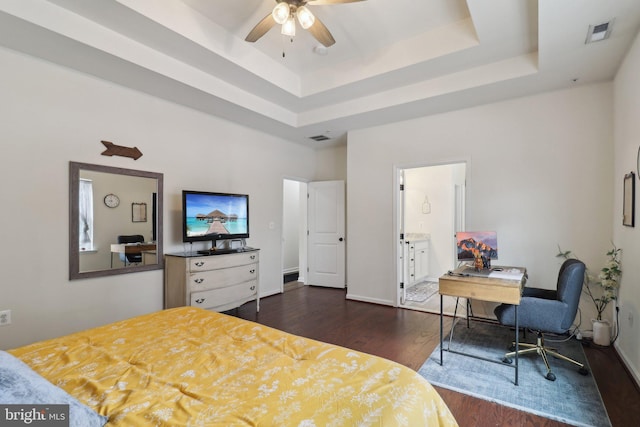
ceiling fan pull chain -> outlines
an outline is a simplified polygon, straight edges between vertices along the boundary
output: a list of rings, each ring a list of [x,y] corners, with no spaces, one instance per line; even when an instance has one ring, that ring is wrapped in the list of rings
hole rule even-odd
[[[285,58],[286,44],[284,41],[284,37],[283,40],[283,46],[282,57]],[[294,42],[294,38],[292,36],[290,39],[290,43],[292,43]]]

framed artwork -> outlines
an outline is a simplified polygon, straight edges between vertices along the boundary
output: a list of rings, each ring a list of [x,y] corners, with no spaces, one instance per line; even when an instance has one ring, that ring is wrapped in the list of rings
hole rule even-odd
[[[147,204],[145,203],[132,203],[132,222],[147,222]]]
[[[631,172],[624,176],[623,195],[623,225],[633,227],[635,226],[635,172]]]

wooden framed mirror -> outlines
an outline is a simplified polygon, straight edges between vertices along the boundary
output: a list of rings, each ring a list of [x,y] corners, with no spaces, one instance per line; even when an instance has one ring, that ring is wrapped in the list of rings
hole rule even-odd
[[[161,269],[163,268],[162,244],[163,216],[163,174],[143,171],[74,162],[70,162],[69,197],[69,280],[106,276]],[[140,206],[145,206],[144,216],[140,215],[132,216],[132,210]]]

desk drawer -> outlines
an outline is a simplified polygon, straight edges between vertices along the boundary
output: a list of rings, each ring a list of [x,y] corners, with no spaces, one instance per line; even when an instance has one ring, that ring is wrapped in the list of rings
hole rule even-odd
[[[217,270],[204,271],[190,274],[189,279],[189,284],[192,291],[198,291],[226,287],[247,281],[256,280],[258,272],[258,264],[249,264],[236,267],[228,268]]]
[[[256,295],[257,291],[257,281],[250,281],[242,284],[222,288],[205,291],[191,293],[191,306],[200,307],[205,309],[218,307],[232,302],[242,300]]]

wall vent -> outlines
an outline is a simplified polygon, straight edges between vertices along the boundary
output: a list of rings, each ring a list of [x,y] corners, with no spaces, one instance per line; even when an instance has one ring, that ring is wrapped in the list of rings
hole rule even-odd
[[[607,39],[610,36],[614,20],[610,20],[610,21],[595,25],[590,25],[588,30],[587,37],[584,44],[587,44]]]
[[[324,135],[317,135],[309,137],[311,139],[318,142],[323,141],[329,140],[330,138]]]

